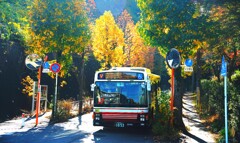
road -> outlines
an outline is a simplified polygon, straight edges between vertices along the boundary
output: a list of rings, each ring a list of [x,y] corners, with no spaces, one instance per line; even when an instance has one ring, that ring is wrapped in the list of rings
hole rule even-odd
[[[68,122],[52,124],[49,124],[49,118],[51,115],[50,111],[44,114],[39,116],[39,124],[35,128],[35,118],[29,118],[23,123],[21,118],[0,123],[0,143],[154,143],[153,136],[150,131],[145,130],[141,130],[137,128],[128,129],[114,128],[110,128],[96,127],[92,125],[92,113],[86,114],[70,119]],[[189,130],[189,134],[183,134],[183,140],[178,142],[193,143],[211,143],[215,142],[214,135],[207,131],[200,119],[194,106],[193,101],[194,97],[190,94],[186,94],[183,98],[183,112],[184,116],[183,119],[185,124]],[[161,143],[164,141],[156,141]],[[24,127],[20,126],[24,125]]]
[[[39,125],[36,127],[34,127],[35,123],[35,119],[31,119],[25,122],[23,128],[21,128],[22,123],[20,118],[14,121],[5,122],[0,124],[0,142],[3,143],[89,143],[93,142],[100,143],[128,143],[126,142],[133,143],[154,143],[153,138],[150,132],[145,130],[135,129],[124,129],[112,128],[94,127],[92,124],[92,114],[85,114],[80,117],[76,117],[64,123],[59,123],[52,125],[48,124],[49,120],[46,115],[39,118]]]

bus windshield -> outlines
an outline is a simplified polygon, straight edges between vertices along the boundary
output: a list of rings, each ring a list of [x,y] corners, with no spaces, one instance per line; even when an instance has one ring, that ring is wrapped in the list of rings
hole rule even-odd
[[[126,81],[125,82],[119,81],[99,81],[94,84],[96,84],[94,92],[94,106],[99,107],[146,107],[147,105],[146,82]]]

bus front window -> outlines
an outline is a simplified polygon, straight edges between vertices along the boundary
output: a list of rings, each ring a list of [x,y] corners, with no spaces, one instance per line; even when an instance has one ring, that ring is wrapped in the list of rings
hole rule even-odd
[[[146,85],[144,82],[132,82],[134,81],[127,82],[107,81],[101,81],[97,82],[96,81],[96,86],[94,92],[94,102],[95,106],[106,106],[106,107],[111,106],[128,107],[126,106],[136,107],[140,107],[138,106],[144,107],[142,106],[147,106],[147,102]]]

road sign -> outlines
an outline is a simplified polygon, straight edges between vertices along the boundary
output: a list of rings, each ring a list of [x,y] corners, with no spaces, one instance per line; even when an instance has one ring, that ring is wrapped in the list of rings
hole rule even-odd
[[[187,67],[191,67],[193,65],[193,61],[191,59],[187,59],[185,60],[185,64]]]
[[[31,54],[27,56],[25,60],[25,64],[27,67],[28,68],[31,70],[37,70],[42,64],[42,60],[39,55],[35,54]]]
[[[43,68],[42,73],[46,73],[50,72],[50,71],[49,67],[50,69],[50,64],[48,62],[44,62],[43,64]]]
[[[60,70],[60,64],[59,63],[55,63],[50,66],[50,70],[55,73],[58,73]]]
[[[184,72],[193,72],[193,67],[191,67],[185,66],[184,68]]]
[[[46,69],[47,69],[51,66],[50,65],[48,62],[44,62],[43,64],[43,68]]]
[[[167,53],[166,60],[168,65],[171,69],[175,69],[179,67],[181,62],[180,54],[179,53],[177,49],[173,48]]]
[[[222,58],[221,73],[220,72],[221,76],[226,76],[227,74],[227,63],[225,62],[224,55]]]

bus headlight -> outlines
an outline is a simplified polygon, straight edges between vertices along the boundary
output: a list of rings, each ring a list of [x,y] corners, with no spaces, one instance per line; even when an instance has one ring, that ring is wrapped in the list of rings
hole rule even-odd
[[[140,121],[144,122],[145,120],[145,115],[143,114],[141,115],[140,116]]]
[[[100,117],[95,117],[95,120],[100,120]]]
[[[99,122],[100,118],[100,114],[95,114],[95,120],[98,120]]]

